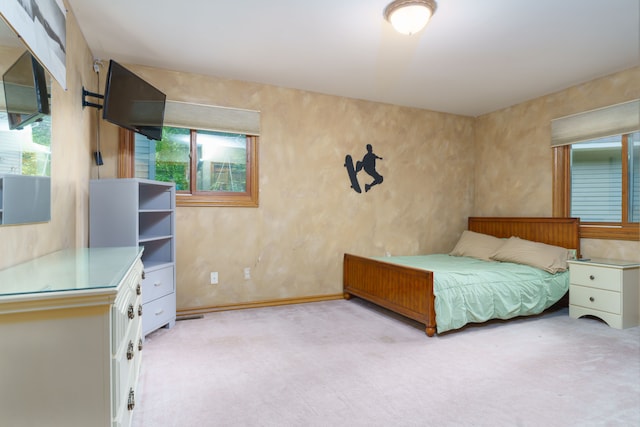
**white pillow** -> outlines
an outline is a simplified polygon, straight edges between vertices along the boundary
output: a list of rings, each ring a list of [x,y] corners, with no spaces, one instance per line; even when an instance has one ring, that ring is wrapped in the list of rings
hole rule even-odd
[[[490,235],[464,230],[454,249],[448,254],[454,256],[464,256],[471,257],[483,260],[491,261],[490,257],[507,241]]]

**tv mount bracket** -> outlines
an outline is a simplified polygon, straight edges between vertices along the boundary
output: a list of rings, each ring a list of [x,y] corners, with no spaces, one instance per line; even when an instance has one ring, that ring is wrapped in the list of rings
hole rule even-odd
[[[102,109],[103,107],[102,105],[87,101],[86,98],[87,96],[102,99],[104,99],[104,96],[100,94],[88,91],[83,86],[82,89],[82,107],[94,107],[92,108]]]

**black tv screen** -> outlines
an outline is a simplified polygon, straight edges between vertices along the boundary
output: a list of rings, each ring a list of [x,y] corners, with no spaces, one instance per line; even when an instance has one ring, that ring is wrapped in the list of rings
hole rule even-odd
[[[27,51],[4,73],[2,79],[7,113],[10,129],[20,129],[34,122],[41,120],[43,116],[49,115],[50,111],[47,88],[47,79],[45,71],[41,64]]]
[[[162,139],[162,132],[166,95],[115,61],[111,60],[106,80],[103,110],[103,118],[114,124],[141,134],[151,139],[158,140]]]

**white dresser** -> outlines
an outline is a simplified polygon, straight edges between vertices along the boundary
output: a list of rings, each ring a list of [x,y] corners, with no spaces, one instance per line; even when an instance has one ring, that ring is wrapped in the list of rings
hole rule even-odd
[[[142,352],[141,305],[142,250],[136,247],[67,250],[58,252],[0,271],[0,426],[127,426],[131,424]]]
[[[606,322],[609,326],[620,329],[636,326],[640,324],[639,296],[640,276],[640,263],[629,261],[596,258],[586,261],[568,261],[570,270],[569,311],[570,317],[577,318],[587,315],[595,316]]]

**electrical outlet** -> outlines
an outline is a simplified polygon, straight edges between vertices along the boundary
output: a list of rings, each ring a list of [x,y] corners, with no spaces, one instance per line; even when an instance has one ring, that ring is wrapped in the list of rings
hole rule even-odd
[[[244,276],[245,280],[247,280],[251,279],[251,274],[250,269],[251,268],[247,267],[245,268],[244,269]]]
[[[210,275],[210,283],[213,285],[218,284],[218,272],[211,272]]]

